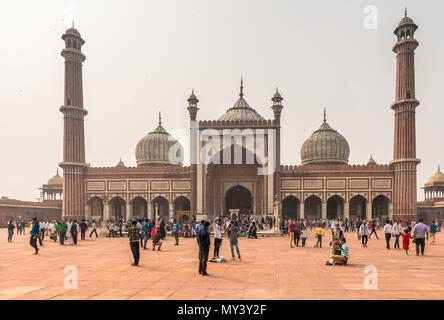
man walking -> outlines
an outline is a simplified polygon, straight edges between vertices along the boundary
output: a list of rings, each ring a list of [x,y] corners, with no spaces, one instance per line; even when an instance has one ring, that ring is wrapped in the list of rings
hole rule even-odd
[[[208,230],[209,224],[206,220],[202,224],[203,228],[197,231],[197,240],[199,247],[199,274],[203,275],[204,276],[209,276],[209,275],[206,270],[207,268],[207,264],[209,252],[209,248],[211,244]]]
[[[64,245],[64,243],[66,235],[67,229],[67,223],[66,225],[65,221],[61,220],[58,224],[59,234],[59,241],[61,245]]]
[[[77,245],[78,233],[78,225],[77,220],[74,220],[71,226],[71,230],[70,231],[72,238],[73,244],[76,245]]]
[[[40,244],[40,246],[43,246],[43,243],[45,231],[45,224],[43,220],[44,219],[40,219],[39,223],[38,221],[39,227],[39,231],[40,231],[39,235],[38,240]]]
[[[30,235],[30,244],[35,250],[35,254],[38,254],[39,249],[37,245],[37,239],[39,236],[40,231],[39,224],[37,221],[37,218],[33,218],[32,221],[32,227]]]
[[[365,249],[367,246],[369,230],[369,228],[365,219],[361,225],[360,224],[359,231],[360,235],[361,233],[362,244]]]
[[[371,231],[369,237],[370,240],[372,234],[376,234],[375,235],[378,240],[379,238],[377,234],[376,231],[377,226],[375,221],[374,220],[371,224]]]
[[[387,220],[385,225],[383,229],[383,230],[385,234],[386,244],[386,248],[389,249],[390,249],[390,242],[392,231],[392,226],[390,221],[388,220]]]
[[[81,235],[81,240],[85,240],[86,230],[87,232],[88,226],[84,219],[82,219],[80,224],[79,224]]]
[[[418,223],[414,226],[413,230],[413,234],[415,239],[416,249],[416,255],[419,256],[419,249],[421,246],[421,255],[424,255],[425,244],[425,240],[426,234],[428,239],[428,227],[423,223],[423,219],[421,218]]]
[[[89,237],[91,238],[93,234],[94,232],[96,236],[96,238],[98,238],[98,234],[96,228],[96,223],[93,219],[92,225],[92,229],[93,229],[90,234]]]
[[[180,228],[179,224],[176,219],[174,219],[173,228],[173,234],[176,242],[175,245],[177,246],[179,243],[179,232]]]
[[[232,260],[235,260],[234,249],[233,247],[237,248],[236,249],[237,255],[239,260],[241,260],[241,257],[238,244],[238,230],[232,221],[228,230],[228,237],[230,240],[230,245],[232,257]]]
[[[392,234],[395,238],[394,248],[400,249],[399,240],[400,237],[402,233],[402,227],[400,222],[399,220],[393,225],[392,230]]]
[[[437,226],[438,227],[434,220],[432,220],[432,222],[429,227],[430,234],[429,236],[430,240],[430,244],[435,244],[435,238],[437,230]]]
[[[13,235],[14,233],[14,229],[15,227],[13,223],[11,222],[13,221],[9,221],[8,228],[8,242],[12,242]]]
[[[138,266],[139,262],[140,254],[140,248],[139,244],[140,234],[140,228],[137,227],[137,221],[133,219],[131,226],[127,228],[130,245],[131,251],[134,259],[134,263],[130,264],[133,266]]]
[[[141,246],[142,244],[144,250],[146,250],[146,244],[148,240],[148,219],[146,219],[144,223],[142,225],[141,243]]]

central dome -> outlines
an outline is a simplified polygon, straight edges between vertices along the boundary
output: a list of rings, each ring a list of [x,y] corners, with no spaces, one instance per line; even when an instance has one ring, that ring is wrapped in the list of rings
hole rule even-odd
[[[177,140],[170,135],[162,126],[161,117],[159,113],[159,125],[155,130],[144,137],[137,144],[135,153],[137,166],[160,165],[175,165],[183,163],[183,151],[182,147]],[[175,159],[170,159],[170,151],[172,156]]]
[[[350,151],[348,143],[344,137],[336,131],[330,127],[326,121],[325,111],[324,114],[324,121],[320,128],[312,134],[312,136],[305,141],[301,150],[301,159],[303,165],[308,164],[348,164],[348,160]]]
[[[259,120],[265,120],[257,111],[250,107],[247,102],[243,97],[244,96],[243,91],[243,82],[241,78],[241,84],[239,98],[235,103],[234,106],[227,110],[225,114],[218,118],[219,121],[237,121],[244,120],[242,121]]]

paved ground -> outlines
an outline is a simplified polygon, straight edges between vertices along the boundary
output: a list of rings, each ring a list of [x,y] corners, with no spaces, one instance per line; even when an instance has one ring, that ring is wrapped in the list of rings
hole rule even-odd
[[[209,263],[208,270],[210,277],[202,277],[197,272],[197,249],[195,239],[181,239],[180,246],[174,246],[171,238],[166,239],[162,252],[141,251],[141,267],[130,267],[132,258],[127,238],[103,238],[81,241],[78,246],[61,246],[46,239],[39,255],[32,255],[33,250],[28,243],[28,235],[15,235],[12,243],[7,243],[6,229],[0,229],[0,299],[215,299],[416,299],[444,299],[444,234],[438,233],[436,246],[426,245],[426,255],[417,257],[412,246],[408,257],[403,251],[385,249],[384,239],[371,239],[366,250],[361,247],[354,234],[347,235],[351,256],[348,266],[324,266],[329,254],[329,248],[312,248],[314,236],[309,232],[308,247],[289,249],[289,238],[240,239],[242,261],[229,261],[225,263]],[[68,265],[76,266],[78,273],[78,289],[64,289],[65,274],[63,269]],[[369,265],[376,266],[378,273],[377,290],[364,290],[364,281],[369,274],[364,273],[364,268]],[[222,246],[222,255],[230,257],[228,242],[224,239]],[[329,241],[330,235],[327,231],[325,242]]]

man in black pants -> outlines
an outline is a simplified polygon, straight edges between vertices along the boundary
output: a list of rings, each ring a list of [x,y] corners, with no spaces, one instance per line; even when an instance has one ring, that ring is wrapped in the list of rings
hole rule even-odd
[[[390,221],[388,220],[387,220],[383,230],[384,230],[386,242],[386,248],[389,249],[390,249],[390,242],[392,230],[392,225]]]
[[[80,224],[79,225],[81,233],[81,240],[85,240],[86,230],[87,232],[88,226],[84,219],[82,219]]]
[[[299,243],[301,235],[301,231],[302,227],[301,224],[303,223],[299,220],[297,220],[295,227],[294,244],[298,247],[299,247]]]
[[[199,230],[197,236],[197,240],[199,247],[199,274],[203,275],[204,276],[209,276],[209,275],[206,271],[207,267],[207,263],[209,254],[210,240],[209,231],[208,233],[208,228],[210,224],[206,221],[205,220],[203,229]]]
[[[37,218],[33,218],[32,223],[32,228],[30,232],[30,244],[35,250],[35,254],[38,254],[39,249],[37,245],[37,240],[39,237],[40,232],[39,223],[37,222]]]
[[[140,254],[140,245],[139,247],[140,232],[139,228],[137,226],[137,221],[133,220],[131,225],[128,229],[128,234],[130,245],[131,250],[133,255],[134,261],[135,262],[130,265],[134,266],[138,266],[139,262]]]
[[[213,259],[218,258],[219,258],[219,250],[222,242],[221,225],[222,227],[220,218],[217,218],[215,222],[213,227],[214,231],[214,252]]]
[[[416,245],[416,255],[419,256],[420,248],[421,250],[421,255],[424,255],[425,243],[425,241],[426,235],[428,240],[428,226],[423,223],[423,219],[421,218],[418,223],[414,225],[413,232],[414,236]]]
[[[92,229],[93,229],[90,234],[89,237],[91,238],[93,234],[94,232],[96,236],[97,239],[98,237],[98,236],[96,228],[96,223],[94,220],[92,224]]]

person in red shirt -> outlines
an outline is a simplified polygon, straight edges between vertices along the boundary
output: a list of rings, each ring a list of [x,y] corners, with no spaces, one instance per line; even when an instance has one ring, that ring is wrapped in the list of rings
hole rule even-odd
[[[408,254],[410,239],[413,238],[410,234],[408,229],[405,229],[404,232],[403,237],[402,235],[403,249],[405,250],[406,254],[407,256]]]
[[[290,243],[291,248],[293,248],[293,243],[295,240],[294,236],[295,234],[295,224],[294,219],[291,219],[289,226]]]
[[[376,238],[379,239],[378,234],[377,236],[376,230],[377,226],[376,221],[373,221],[370,228],[371,230],[371,232],[368,238],[370,239],[372,234],[375,234]]]

